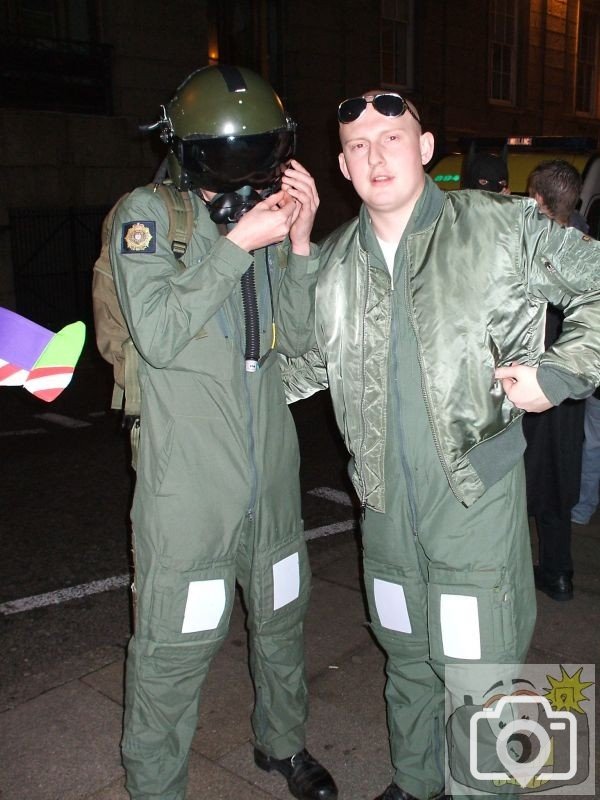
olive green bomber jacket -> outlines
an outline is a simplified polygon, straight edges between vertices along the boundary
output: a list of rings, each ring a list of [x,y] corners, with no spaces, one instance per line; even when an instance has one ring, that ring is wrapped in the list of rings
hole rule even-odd
[[[289,403],[329,385],[338,424],[354,462],[352,480],[363,503],[376,510],[385,511],[385,482],[384,467],[391,316],[391,291],[404,291],[418,349],[424,401],[442,467],[457,498],[468,507],[518,460],[524,448],[520,422],[523,412],[513,406],[494,377],[495,367],[515,363],[539,366],[538,381],[551,402],[558,405],[565,397],[586,397],[600,381],[600,243],[572,228],[564,229],[539,214],[534,200],[473,191],[441,193],[427,178],[426,190],[438,194],[430,224],[406,237],[407,267],[401,284],[392,289],[389,273],[370,261],[360,227],[370,224],[364,207],[359,217],[342,226],[322,243],[321,272],[317,289],[316,332],[318,347],[302,358],[289,360],[283,371]],[[545,308],[548,301],[564,310],[565,320],[559,341],[544,353]]]

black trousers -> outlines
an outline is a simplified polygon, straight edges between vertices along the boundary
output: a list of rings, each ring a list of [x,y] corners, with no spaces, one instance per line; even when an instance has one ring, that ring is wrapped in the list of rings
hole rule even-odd
[[[539,563],[542,571],[549,577],[563,572],[572,575],[573,567],[571,552],[571,509],[577,502],[579,495],[583,435],[584,401],[567,400],[560,405],[539,414],[529,413],[525,414],[523,426],[527,444],[525,455],[528,512],[535,520],[539,541]]]

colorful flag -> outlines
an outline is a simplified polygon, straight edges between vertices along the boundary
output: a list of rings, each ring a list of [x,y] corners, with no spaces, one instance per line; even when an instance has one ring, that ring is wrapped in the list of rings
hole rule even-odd
[[[22,386],[35,396],[47,402],[55,400],[69,383],[71,379],[85,341],[85,325],[81,322],[75,322],[63,328],[56,334],[16,313],[0,307],[0,386]]]

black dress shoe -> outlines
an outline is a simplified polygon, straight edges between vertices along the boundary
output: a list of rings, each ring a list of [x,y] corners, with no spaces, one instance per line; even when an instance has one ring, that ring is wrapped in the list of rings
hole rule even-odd
[[[255,765],[268,772],[275,770],[282,774],[287,780],[289,791],[299,800],[336,800],[338,793],[337,787],[332,777],[326,769],[307,752],[306,748],[287,759],[276,759],[266,755],[255,747],[254,752]]]
[[[558,573],[554,575],[549,575],[543,572],[541,568],[537,564],[534,568],[535,585],[538,589],[546,594],[552,599],[556,601],[565,601],[572,600],[574,595],[572,579],[568,573]]]
[[[383,793],[375,798],[375,800],[418,800],[413,795],[400,788],[396,784],[392,783],[386,789]],[[442,793],[433,800],[452,800],[451,796]]]

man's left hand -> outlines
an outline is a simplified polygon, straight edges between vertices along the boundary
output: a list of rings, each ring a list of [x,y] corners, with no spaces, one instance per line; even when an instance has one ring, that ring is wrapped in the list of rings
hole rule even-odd
[[[292,159],[284,171],[282,179],[282,187],[296,203],[297,213],[289,232],[293,253],[300,255],[310,255],[310,237],[316,213],[320,202],[314,180],[305,168],[297,161]]]
[[[501,381],[505,393],[514,406],[529,412],[539,413],[552,407],[553,405],[542,391],[537,379],[537,367],[515,364],[508,366],[495,369],[495,378]]]

